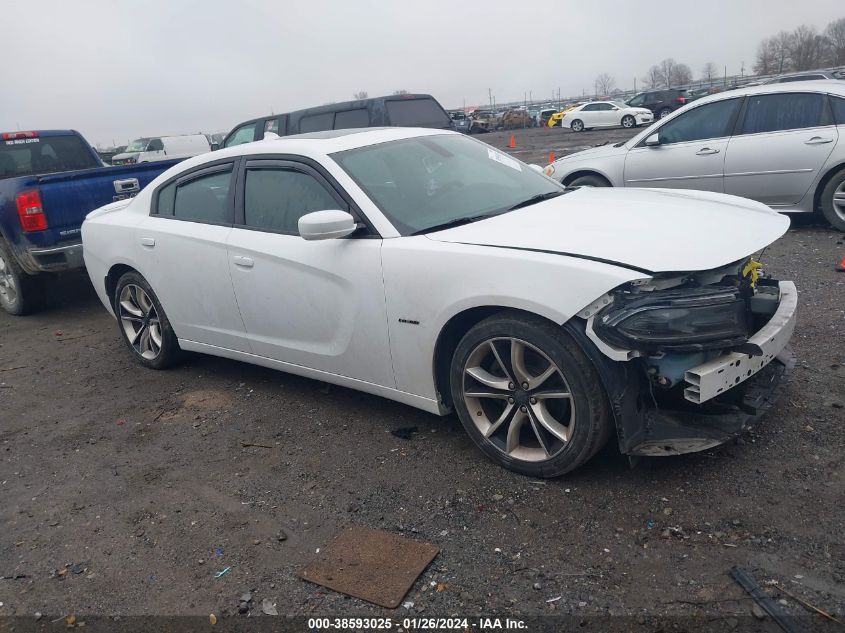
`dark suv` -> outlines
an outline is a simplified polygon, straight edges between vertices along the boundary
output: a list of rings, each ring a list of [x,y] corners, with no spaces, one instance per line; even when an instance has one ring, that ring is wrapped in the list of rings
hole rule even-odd
[[[425,94],[404,94],[331,104],[275,115],[271,115],[243,122],[234,128],[224,139],[221,147],[229,147],[263,139],[266,132],[271,132],[283,136],[311,132],[339,129],[391,126],[455,129],[450,116],[432,96]]]
[[[684,106],[687,102],[687,91],[684,89],[664,89],[644,92],[637,95],[626,102],[628,106],[637,107],[642,107],[650,109],[654,114],[656,118],[662,118],[679,108]]]

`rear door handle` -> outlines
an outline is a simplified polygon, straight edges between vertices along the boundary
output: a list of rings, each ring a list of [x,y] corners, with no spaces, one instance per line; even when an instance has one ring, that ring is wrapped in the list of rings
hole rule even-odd
[[[143,237],[139,239],[142,246],[151,248],[155,246],[155,239],[153,238],[147,237]]]
[[[817,136],[813,136],[804,143],[809,145],[824,144],[833,142],[833,138],[824,138]]]
[[[233,256],[233,261],[235,265],[245,268],[252,268],[254,265],[254,261],[252,258],[243,256]]]
[[[721,151],[718,149],[712,149],[708,147],[705,147],[696,152],[696,155],[710,155],[719,153]]]

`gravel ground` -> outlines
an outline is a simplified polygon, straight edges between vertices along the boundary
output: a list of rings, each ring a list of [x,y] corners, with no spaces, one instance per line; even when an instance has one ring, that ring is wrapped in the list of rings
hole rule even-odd
[[[53,307],[29,318],[0,317],[0,576],[25,576],[0,581],[0,614],[236,614],[240,594],[252,590],[255,615],[266,597],[284,614],[446,615],[451,614],[630,614],[643,625],[654,615],[749,615],[752,604],[727,575],[732,565],[743,565],[761,581],[777,579],[795,594],[831,612],[845,614],[845,468],[842,448],[845,443],[845,274],[833,270],[845,253],[842,235],[811,219],[798,217],[787,235],[764,254],[769,271],[798,283],[801,315],[792,344],[799,361],[778,403],[755,432],[733,443],[691,456],[643,460],[634,469],[611,445],[575,474],[541,483],[507,472],[483,458],[463,432],[456,417],[440,418],[379,398],[232,361],[195,355],[175,370],[156,372],[136,367],[123,347],[116,328],[83,276],[67,276],[56,289]],[[297,579],[297,573],[341,528],[353,524],[381,528],[435,544],[442,551],[408,594],[412,609],[383,610]],[[627,132],[516,131],[517,155],[531,162],[606,140],[623,140]],[[481,138],[504,149],[511,133],[498,132]],[[389,431],[413,425],[420,431],[407,440]],[[805,612],[785,596],[789,613]]]

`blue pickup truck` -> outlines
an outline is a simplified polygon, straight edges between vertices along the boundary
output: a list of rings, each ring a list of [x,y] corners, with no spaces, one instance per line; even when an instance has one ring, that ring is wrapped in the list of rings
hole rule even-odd
[[[171,160],[128,166],[106,167],[93,149],[78,132],[71,130],[4,132],[0,138],[0,307],[10,314],[21,315],[32,312],[40,306],[48,291],[47,281],[50,275],[83,266],[82,247],[80,234],[82,221],[89,212],[108,203],[134,195],[161,173],[180,160]]]

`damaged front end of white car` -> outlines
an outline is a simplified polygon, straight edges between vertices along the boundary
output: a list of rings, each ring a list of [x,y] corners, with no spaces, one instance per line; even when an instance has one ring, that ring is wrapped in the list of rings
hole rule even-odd
[[[579,313],[585,324],[584,333],[602,354],[594,360],[600,371],[613,408],[621,452],[633,456],[673,455],[703,450],[725,442],[750,429],[772,403],[782,377],[794,363],[788,344],[796,321],[797,293],[794,282],[779,281],[763,274],[760,263],[751,258],[713,270],[690,273],[662,273],[645,280],[629,282],[602,297]]]

